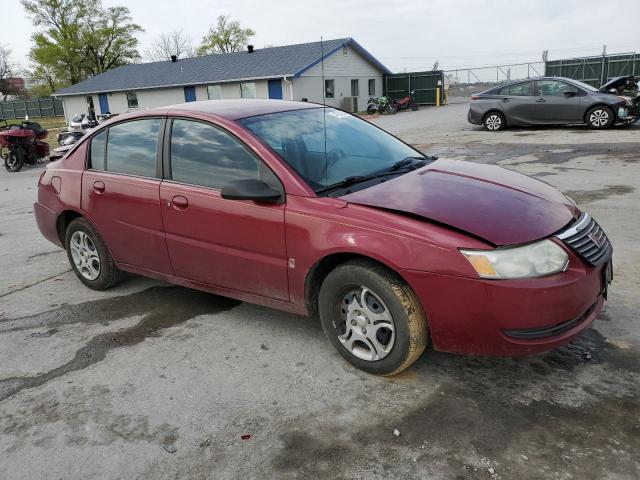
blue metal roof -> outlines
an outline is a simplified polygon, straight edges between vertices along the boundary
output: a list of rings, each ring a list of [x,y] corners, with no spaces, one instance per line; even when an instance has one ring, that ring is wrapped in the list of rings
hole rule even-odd
[[[71,95],[191,85],[263,78],[272,78],[287,75],[298,76],[322,60],[320,41],[300,44],[256,49],[251,53],[246,51],[226,54],[217,54],[181,59],[176,62],[166,61],[128,65],[116,68],[56,92],[56,96]],[[325,59],[346,45],[352,47],[383,72],[390,73],[388,69],[351,38],[323,41],[322,49]]]

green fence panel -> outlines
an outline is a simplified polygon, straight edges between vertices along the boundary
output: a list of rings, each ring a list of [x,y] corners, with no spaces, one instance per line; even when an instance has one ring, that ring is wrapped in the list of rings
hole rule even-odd
[[[0,118],[13,119],[17,119],[24,118],[27,114],[32,118],[60,116],[64,116],[63,102],[59,99],[51,97],[45,98],[39,98],[31,100],[20,100],[0,102]]]
[[[599,87],[611,79],[620,76],[640,76],[640,55],[633,53],[628,54],[621,54],[593,57],[587,57],[547,61],[545,64],[545,76],[551,76],[566,77],[582,81],[595,87]]]
[[[444,76],[443,71],[427,71],[425,72],[411,72],[396,74],[392,74],[384,76],[384,94],[395,99],[399,99],[408,96],[413,89],[416,103],[426,105],[436,105],[436,89],[440,87],[440,104],[443,104],[444,96]]]

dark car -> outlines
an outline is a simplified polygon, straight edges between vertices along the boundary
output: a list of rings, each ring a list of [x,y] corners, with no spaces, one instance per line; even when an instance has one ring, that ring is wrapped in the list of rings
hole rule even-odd
[[[554,125],[585,124],[594,129],[608,128],[616,123],[630,123],[636,120],[629,110],[632,106],[628,98],[619,96],[608,91],[604,92],[589,85],[572,79],[553,77],[541,77],[497,86],[471,97],[468,121],[473,124],[482,125],[489,131],[498,131],[508,127],[539,125]]]
[[[215,100],[161,108],[118,117],[87,133],[62,160],[50,163],[41,177],[34,212],[42,235],[63,248],[77,277],[90,288],[105,289],[115,285],[126,271],[299,314],[317,316],[336,351],[357,367],[376,374],[394,374],[414,363],[431,339],[436,350],[473,354],[512,355],[532,354],[565,344],[590,325],[602,309],[611,273],[612,245],[596,222],[551,185],[499,167],[428,157],[370,123],[342,111],[309,103],[268,100]]]

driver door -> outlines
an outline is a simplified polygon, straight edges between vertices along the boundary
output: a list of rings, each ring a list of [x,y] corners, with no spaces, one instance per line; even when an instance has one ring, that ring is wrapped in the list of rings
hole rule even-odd
[[[580,117],[580,95],[581,91],[576,87],[564,82],[553,80],[542,80],[535,82],[535,91],[536,89],[534,117],[537,123],[551,124],[556,123],[579,123],[583,120]]]
[[[280,182],[266,165],[226,131],[204,122],[173,118],[165,154],[169,156],[163,182],[160,187],[163,222],[170,259],[176,275],[189,280],[280,300],[289,300],[284,221],[285,204],[261,204],[251,201],[222,199],[220,192],[222,186],[232,180],[251,178],[261,179],[283,192]]]

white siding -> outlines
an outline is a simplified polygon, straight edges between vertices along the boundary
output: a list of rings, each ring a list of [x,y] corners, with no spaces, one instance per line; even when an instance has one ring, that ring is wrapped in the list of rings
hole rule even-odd
[[[344,96],[351,96],[351,79],[359,79],[358,109],[364,112],[369,97],[368,90],[368,79],[375,79],[376,96],[382,95],[383,78],[381,71],[352,48],[348,46],[346,57],[340,49],[324,60],[324,78],[328,80],[334,80],[334,99],[326,99],[326,104],[338,107],[343,107],[342,100]],[[294,101],[306,97],[309,101],[321,103],[324,88],[322,80],[322,67],[320,63],[305,72],[298,78],[293,79]],[[286,92],[284,98],[288,98]]]
[[[347,47],[347,55],[340,49],[324,60],[325,79],[334,79],[334,99],[325,99],[328,105],[343,107],[342,98],[351,95],[351,79],[359,79],[358,109],[365,110],[368,97],[368,80],[373,78],[376,82],[376,96],[382,95],[382,72],[351,47]],[[322,102],[323,89],[321,65],[317,64],[297,78],[289,78],[293,83],[293,98],[291,98],[289,83],[282,81],[283,98],[297,100],[305,98],[312,102]],[[136,90],[139,110],[184,103],[184,87],[170,87],[156,89]],[[64,102],[67,123],[76,113],[87,113],[86,95],[60,97]],[[128,107],[125,92],[107,92],[110,112],[114,114],[121,114],[131,111]],[[233,99],[240,98],[240,85],[237,81],[229,83],[221,83],[222,99]],[[256,80],[256,98],[269,98],[267,80]],[[206,85],[195,86],[197,101],[208,100]],[[96,114],[101,114],[98,94],[94,94],[93,98]]]

